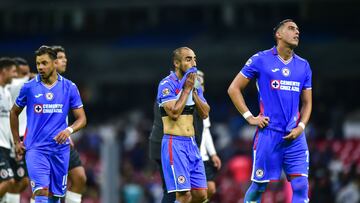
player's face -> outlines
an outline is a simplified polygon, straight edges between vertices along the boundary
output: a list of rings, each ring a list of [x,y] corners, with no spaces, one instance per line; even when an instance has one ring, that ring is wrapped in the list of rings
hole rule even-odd
[[[179,62],[178,65],[178,66],[182,73],[184,73],[190,68],[196,66],[196,56],[194,52],[190,49],[183,49],[181,53],[181,57]]]
[[[58,52],[57,55],[58,64],[56,68],[57,70],[57,72],[62,73],[64,73],[66,70],[67,61],[66,54],[63,52]]]
[[[289,45],[294,48],[298,46],[299,40],[299,36],[300,32],[298,26],[293,22],[286,22],[279,31],[278,34],[279,40],[281,40],[285,43]]]
[[[30,75],[30,67],[27,65],[19,65],[18,67],[17,76],[18,78],[22,78]]]
[[[47,79],[56,71],[55,67],[57,62],[57,60],[52,60],[47,53],[36,57],[36,61],[37,69],[39,74],[42,79]]]
[[[9,84],[13,81],[11,80],[17,76],[16,67],[17,66],[13,65],[11,66],[3,69],[3,76],[5,84]]]

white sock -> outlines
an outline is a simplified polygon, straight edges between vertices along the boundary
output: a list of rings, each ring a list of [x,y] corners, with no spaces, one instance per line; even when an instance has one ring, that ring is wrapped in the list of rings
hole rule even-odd
[[[69,191],[66,192],[65,203],[81,203],[81,199],[82,195],[81,194]]]
[[[6,193],[5,198],[6,196],[6,202],[11,203],[20,203],[20,194],[10,193]]]
[[[32,197],[30,200],[30,203],[35,203],[35,201]]]

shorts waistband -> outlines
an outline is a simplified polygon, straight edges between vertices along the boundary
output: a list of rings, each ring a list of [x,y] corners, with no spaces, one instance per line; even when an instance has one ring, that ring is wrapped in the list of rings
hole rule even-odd
[[[179,140],[190,141],[195,140],[195,136],[184,136],[172,135],[166,134],[162,137],[165,139],[171,139],[169,138]]]

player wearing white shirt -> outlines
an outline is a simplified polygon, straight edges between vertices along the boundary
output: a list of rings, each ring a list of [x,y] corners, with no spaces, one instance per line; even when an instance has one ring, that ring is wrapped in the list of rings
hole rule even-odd
[[[204,163],[207,181],[208,193],[208,198],[209,200],[213,196],[216,191],[216,185],[214,180],[217,172],[221,167],[221,161],[219,157],[217,155],[216,151],[211,134],[210,129],[211,124],[210,121],[209,117],[203,120],[203,128],[202,139],[200,147],[200,152],[202,159]],[[204,84],[204,74],[203,72],[198,70],[197,73],[198,78],[197,78],[204,91],[205,91]]]

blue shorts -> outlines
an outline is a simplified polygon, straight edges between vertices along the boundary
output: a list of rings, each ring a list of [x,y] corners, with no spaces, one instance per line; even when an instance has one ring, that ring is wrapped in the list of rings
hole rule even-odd
[[[168,193],[173,192],[207,189],[207,184],[204,166],[203,162],[201,158],[200,153],[195,141],[195,137],[176,136],[164,135],[162,142],[161,155],[161,159],[163,170],[166,187]]]
[[[253,164],[251,180],[257,182],[267,182],[279,180],[281,176],[282,168],[288,177],[292,175],[301,176],[308,176],[309,162],[309,153],[305,135],[303,132],[296,140],[287,141],[282,138],[288,134],[281,132],[268,129],[258,129],[255,134],[253,148]]]
[[[50,193],[55,196],[60,197],[64,196],[66,192],[67,182],[67,176],[68,170],[70,149],[69,145],[64,145],[64,147],[60,147],[57,151],[46,151],[38,149],[31,149],[26,152],[25,157],[32,190],[33,194],[34,192],[40,189],[48,188]]]

